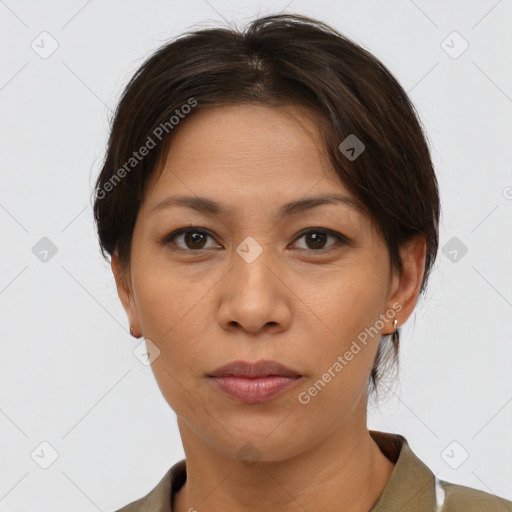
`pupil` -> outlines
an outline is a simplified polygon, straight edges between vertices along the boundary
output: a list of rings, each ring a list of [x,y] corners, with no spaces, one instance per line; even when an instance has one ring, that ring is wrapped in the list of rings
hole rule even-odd
[[[318,248],[318,246],[322,246],[322,242],[326,241],[325,240],[325,236],[327,236],[323,233],[315,233],[307,235],[310,239],[313,239],[313,244],[314,248]]]
[[[204,234],[197,232],[190,232],[185,234],[186,243],[194,248],[202,248],[205,239]],[[315,248],[321,248],[325,241],[326,233],[311,233],[307,235],[307,240],[313,242],[309,245]]]
[[[189,245],[189,241],[193,248],[198,248],[197,244],[198,242],[201,246],[200,242],[203,241],[204,243],[204,236],[202,233],[194,232],[190,232],[185,235],[187,245]],[[203,238],[203,240],[200,239]]]

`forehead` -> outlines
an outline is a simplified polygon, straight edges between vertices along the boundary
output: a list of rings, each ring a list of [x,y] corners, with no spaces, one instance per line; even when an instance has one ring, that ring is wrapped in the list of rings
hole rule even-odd
[[[279,108],[252,104],[238,104],[200,109],[180,123],[173,134],[159,170],[154,173],[145,194],[144,211],[149,212],[173,205],[187,206],[206,213],[210,211],[214,215],[240,211],[261,213],[262,209],[274,212],[279,218],[306,210],[308,199],[313,204],[321,196],[344,196],[345,201],[324,201],[325,204],[339,204],[351,215],[362,216],[369,220],[366,209],[344,186],[325,154],[320,131],[321,118],[308,108],[296,105]],[[188,196],[188,200],[176,200],[177,196]]]
[[[248,136],[257,140],[265,140],[290,144],[294,144],[298,138],[309,137],[318,137],[318,126],[322,119],[316,111],[303,105],[296,104],[283,106],[273,106],[260,104],[240,103],[212,106],[205,106],[196,108],[191,115],[184,119],[173,133],[174,138],[184,140],[192,131],[194,136],[205,137],[205,141],[214,141],[229,135],[234,139],[242,139]]]
[[[206,108],[197,111],[179,124],[170,141],[162,160],[163,164],[159,171],[154,173],[146,190],[142,207],[145,216],[153,218],[172,212],[196,212],[212,217],[219,217],[236,222],[267,217],[277,221],[287,217],[297,218],[302,214],[316,211],[320,205],[325,214],[338,219],[352,219],[366,229],[371,229],[371,220],[365,207],[343,184],[326,155],[320,132],[321,120],[307,108],[298,106],[274,107],[241,104]]]
[[[308,187],[324,178],[342,184],[334,172],[325,154],[319,127],[320,118],[308,108],[296,105],[283,107],[276,107],[248,104],[237,104],[200,108],[176,127],[158,168],[151,178],[154,186],[161,175],[174,174],[175,178],[186,177],[186,182],[195,185],[199,182],[209,181],[211,186],[220,181],[233,187],[255,187],[259,181],[273,183],[275,187],[288,187],[293,183],[300,183]]]

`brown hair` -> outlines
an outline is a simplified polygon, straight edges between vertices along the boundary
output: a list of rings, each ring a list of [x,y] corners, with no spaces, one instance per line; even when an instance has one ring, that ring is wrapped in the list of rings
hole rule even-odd
[[[307,106],[322,119],[319,127],[329,160],[342,182],[366,210],[384,239],[388,248],[392,267],[399,272],[403,269],[398,247],[416,233],[423,233],[426,239],[426,262],[420,293],[424,292],[438,249],[438,226],[440,211],[438,186],[430,155],[427,139],[416,111],[404,90],[383,64],[368,51],[324,23],[301,15],[279,14],[254,19],[243,31],[227,28],[212,28],[189,31],[159,48],[145,61],[126,86],[113,117],[105,158],[95,186],[94,214],[102,254],[105,258],[117,250],[123,268],[129,268],[132,232],[147,183],[166,152],[175,125],[197,108],[238,103],[252,103],[273,106],[296,104]],[[374,392],[389,360],[398,363],[398,336],[393,336],[391,349],[385,348],[382,337],[369,381],[369,390]],[[343,149],[343,142],[354,135],[364,144],[364,151],[355,159]]]

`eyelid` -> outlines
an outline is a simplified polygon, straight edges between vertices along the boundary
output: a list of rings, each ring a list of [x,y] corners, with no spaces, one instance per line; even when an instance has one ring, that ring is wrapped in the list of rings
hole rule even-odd
[[[311,232],[321,232],[327,235],[338,239],[338,243],[342,243],[348,245],[353,245],[350,239],[341,233],[327,228],[317,227],[313,226],[305,229],[298,233],[294,240],[294,242],[301,238],[305,235]],[[325,252],[331,247],[335,246],[337,244],[334,244],[324,249],[320,249],[316,250],[312,249],[303,249],[311,252],[316,252],[318,253]]]
[[[313,226],[304,229],[297,234],[292,242],[292,244],[306,235],[312,232],[320,232],[337,239],[337,243],[332,244],[326,248],[314,249],[299,249],[310,253],[316,253],[320,254],[325,253],[330,250],[331,247],[334,247],[340,244],[352,246],[352,241],[347,237],[341,233],[327,228]],[[164,246],[175,243],[171,240],[188,232],[201,233],[215,240],[215,238],[211,232],[205,228],[191,226],[180,228],[168,234],[158,243]],[[191,253],[194,252],[198,253],[207,249],[188,249],[177,246],[175,250],[179,250]]]
[[[191,226],[186,227],[175,230],[168,234],[161,240],[158,242],[164,247],[170,244],[177,245],[171,240],[181,235],[186,234],[189,232],[200,233],[208,236],[213,239],[216,239],[207,229]],[[199,252],[205,249],[188,249],[177,246],[175,250],[179,250],[187,252]]]

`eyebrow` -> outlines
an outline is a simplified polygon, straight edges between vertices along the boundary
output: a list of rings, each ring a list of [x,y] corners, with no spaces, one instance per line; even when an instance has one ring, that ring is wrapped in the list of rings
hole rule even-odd
[[[284,204],[279,209],[277,213],[277,218],[281,219],[288,216],[296,215],[323,205],[334,204],[341,204],[356,210],[362,213],[366,213],[364,207],[356,200],[350,197],[338,194],[327,193],[318,195],[310,196]],[[217,215],[226,215],[231,213],[231,209],[227,208],[220,203],[209,198],[196,196],[170,196],[160,202],[151,209],[149,213],[171,207],[184,207],[192,209],[204,214]]]

